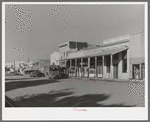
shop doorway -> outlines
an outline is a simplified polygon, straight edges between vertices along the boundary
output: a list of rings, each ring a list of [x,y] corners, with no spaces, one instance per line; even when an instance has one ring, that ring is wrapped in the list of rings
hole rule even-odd
[[[114,55],[113,56],[113,76],[116,80],[118,77],[118,53]]]
[[[133,79],[140,79],[140,68],[139,64],[133,64],[132,67],[132,71]]]
[[[102,57],[98,57],[97,60],[97,66],[98,64],[97,69],[97,76],[99,77],[103,77],[102,73],[103,75],[103,66]]]
[[[114,64],[114,72],[113,70],[114,74],[114,78],[116,78],[117,80],[118,76],[118,64]]]
[[[141,79],[144,79],[145,77],[145,64],[143,62],[141,65]]]

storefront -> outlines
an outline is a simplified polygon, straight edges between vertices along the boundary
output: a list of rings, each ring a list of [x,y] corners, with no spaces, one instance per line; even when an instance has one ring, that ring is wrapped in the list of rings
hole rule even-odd
[[[104,40],[102,45],[100,47],[88,50],[87,49],[79,51],[73,53],[69,53],[68,57],[66,61],[67,64],[69,69],[69,76],[72,77],[80,77],[91,78],[112,79],[144,79],[144,74],[145,76],[144,69],[144,51],[143,48],[145,47],[140,45],[144,43],[143,33],[138,33],[140,34],[128,35],[119,37],[108,40]],[[139,48],[138,51],[134,49]]]
[[[81,58],[73,59],[68,59],[67,63],[68,62],[71,62],[67,64],[70,64],[70,72],[69,76],[83,77],[92,78],[102,78],[109,79],[118,78],[118,68],[120,68],[121,66],[118,64],[122,62],[120,61],[119,63],[119,58],[122,57],[123,57],[123,52],[126,52],[127,53],[128,47],[119,47],[121,48],[116,48],[108,49],[97,54],[93,54],[88,56],[85,56]],[[127,61],[126,64],[125,62],[127,59],[127,54],[126,57],[121,60],[124,62],[124,65],[123,64],[122,69],[123,67],[126,74],[127,67]],[[122,55],[119,55],[120,52]]]

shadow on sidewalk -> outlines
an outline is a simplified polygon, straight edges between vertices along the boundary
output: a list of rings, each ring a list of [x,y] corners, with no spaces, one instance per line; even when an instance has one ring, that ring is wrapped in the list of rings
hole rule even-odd
[[[21,81],[7,82],[5,84],[5,90],[6,92],[14,89],[22,88],[26,87],[35,86],[47,84],[60,82],[60,81],[53,79],[48,79],[42,80],[44,79],[39,80],[35,79],[37,80],[27,81]]]
[[[71,89],[62,89],[64,90],[57,91],[53,91],[47,94],[42,94],[35,96],[26,97],[22,97],[15,101],[15,102],[18,106],[19,107],[132,107],[134,106],[129,106],[122,104],[124,103],[120,104],[107,105],[98,104],[98,102],[103,101],[104,101],[112,96],[111,95],[101,94],[89,94],[78,96],[73,96],[73,93],[75,93],[69,90]],[[72,96],[67,96],[70,95]],[[61,96],[61,100],[60,98]]]

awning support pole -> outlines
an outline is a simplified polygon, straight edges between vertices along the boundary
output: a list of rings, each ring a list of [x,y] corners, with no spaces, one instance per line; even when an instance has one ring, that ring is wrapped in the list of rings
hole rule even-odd
[[[75,59],[75,77],[77,77],[77,59]]]
[[[113,59],[113,55],[111,55],[111,59],[110,66],[110,72],[111,76],[110,74],[110,79],[113,79],[113,61],[112,63]]]
[[[97,79],[97,57],[95,57],[95,73]]]
[[[88,59],[88,77],[89,79],[89,75],[90,71],[89,73],[90,69],[90,56]]]
[[[102,76],[104,80],[104,75],[105,71],[104,64],[105,63],[104,60],[104,56],[102,56]]]
[[[83,77],[83,58],[81,58],[81,77]]]
[[[71,73],[70,73],[72,65],[72,60],[70,60],[70,63],[69,74],[71,77]]]

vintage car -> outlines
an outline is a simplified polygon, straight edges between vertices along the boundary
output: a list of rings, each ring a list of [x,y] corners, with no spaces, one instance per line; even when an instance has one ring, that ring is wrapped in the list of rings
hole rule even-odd
[[[62,67],[52,65],[51,67],[50,65],[49,74],[48,72],[49,79],[61,79],[68,78],[68,76],[65,72],[65,68],[60,68]]]
[[[37,70],[34,71],[33,70],[30,74],[30,77],[44,77],[45,75],[45,74]]]

